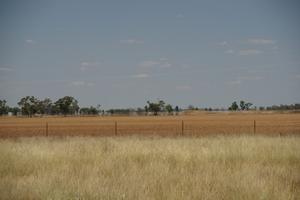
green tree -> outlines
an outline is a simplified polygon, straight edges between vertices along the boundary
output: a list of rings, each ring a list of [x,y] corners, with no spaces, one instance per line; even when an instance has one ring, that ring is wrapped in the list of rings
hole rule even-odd
[[[6,105],[6,100],[0,100],[0,115],[3,115],[8,113],[8,109],[10,108]]]
[[[84,108],[80,108],[80,114],[83,115],[88,115],[89,113],[89,108],[87,107],[82,107]]]
[[[19,112],[21,112],[20,108],[16,107],[9,107],[9,112],[11,112],[14,116],[18,115]]]
[[[165,110],[164,109],[165,102],[161,100],[160,99],[157,103],[148,101],[147,100],[148,108],[149,111],[154,113],[154,115],[158,115],[158,112]]]
[[[74,114],[78,112],[79,110],[78,101],[73,97],[69,96],[65,96],[65,97],[59,99],[54,103],[56,107],[58,110],[58,112],[66,116],[68,114]]]
[[[159,102],[160,111],[163,112],[165,111],[165,102],[163,100],[159,100],[158,104]]]
[[[179,112],[179,107],[177,106],[175,106],[175,111],[177,116]]]
[[[238,110],[238,105],[236,101],[235,100],[229,108],[229,110],[233,110],[234,111]]]
[[[98,103],[96,108],[97,110],[97,114],[100,114],[101,112],[101,105],[99,104]]]
[[[245,101],[241,100],[240,102],[240,106],[241,110],[245,110],[246,108],[246,106]]]
[[[250,109],[253,104],[249,102],[248,102],[246,103],[245,104],[245,109],[248,110]]]
[[[18,103],[18,104],[21,108],[22,114],[28,115],[29,117],[33,117],[31,116],[38,112],[39,108],[39,103],[38,99],[33,96],[25,96],[27,97],[23,97]]]
[[[144,105],[144,109],[147,114],[149,110],[148,111],[148,106],[146,105],[145,107]]]
[[[96,108],[92,106],[88,107],[82,108],[80,110],[80,114],[89,115],[97,115],[100,111]]]
[[[45,98],[45,99],[41,101],[40,100],[38,104],[39,110],[38,112],[41,114],[45,114],[49,115],[52,114],[53,110],[53,104],[51,99],[49,98]]]
[[[240,102],[240,109],[243,110],[249,110],[253,104],[249,102],[246,102],[242,100]]]
[[[173,108],[172,105],[168,104],[165,106],[166,111],[170,114],[173,112]]]
[[[188,105],[188,110],[195,110],[195,107],[192,105]]]

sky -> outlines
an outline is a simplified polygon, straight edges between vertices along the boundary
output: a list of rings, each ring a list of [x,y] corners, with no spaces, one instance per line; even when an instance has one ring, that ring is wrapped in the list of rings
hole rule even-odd
[[[300,2],[295,0],[144,0],[94,0],[53,0],[49,1],[39,0],[0,0],[0,99],[6,99],[10,106],[15,106],[22,96],[33,95],[40,99],[48,97],[54,100],[67,95],[75,97],[81,106],[87,106],[101,104],[103,108],[129,108],[143,107],[147,100],[154,101],[161,98],[168,103],[182,107],[193,105],[199,107],[227,107],[234,101],[244,100],[258,106],[264,106],[276,104],[291,104],[300,102],[300,11]]]

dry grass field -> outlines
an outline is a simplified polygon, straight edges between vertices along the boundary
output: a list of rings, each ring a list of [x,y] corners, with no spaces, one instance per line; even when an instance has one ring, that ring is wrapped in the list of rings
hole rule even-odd
[[[208,200],[225,199],[264,199],[277,200],[300,199],[300,137],[296,136],[278,137],[258,135],[233,135],[227,136],[220,135],[194,138],[190,137],[139,137],[135,136],[121,137],[40,137],[8,138],[0,140],[0,199],[145,199],[204,199]]]
[[[300,199],[300,114],[242,113],[195,114],[197,115],[126,117],[56,117],[26,118],[4,117],[0,118],[0,199],[208,199]],[[254,129],[254,119],[257,125]]]
[[[168,116],[156,116],[104,117],[38,117],[32,118],[0,117],[0,137],[29,136],[43,136],[47,134],[51,136],[76,135],[84,136],[85,135],[93,136],[130,135],[149,135],[172,136],[178,136],[182,135],[189,136],[201,136],[213,134],[271,134],[275,135],[300,134],[300,113],[296,114],[288,113],[284,114],[260,113],[207,113],[192,115]],[[254,120],[257,126],[254,129]],[[48,122],[48,132],[46,127]]]

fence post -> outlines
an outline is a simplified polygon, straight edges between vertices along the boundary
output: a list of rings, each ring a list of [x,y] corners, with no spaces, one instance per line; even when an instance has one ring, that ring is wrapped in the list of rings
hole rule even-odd
[[[48,122],[46,122],[46,137],[48,137]]]
[[[254,130],[254,135],[256,132],[256,120],[254,120],[254,128],[253,126]]]
[[[115,121],[115,136],[117,136],[117,121]]]
[[[184,121],[182,119],[182,127],[181,134],[183,137],[184,133]]]

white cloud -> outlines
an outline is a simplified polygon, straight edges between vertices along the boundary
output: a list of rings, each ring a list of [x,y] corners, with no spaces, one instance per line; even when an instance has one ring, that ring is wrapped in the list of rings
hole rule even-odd
[[[158,60],[163,62],[165,61],[168,61],[168,58],[163,58],[165,57],[161,58]]]
[[[171,68],[172,66],[172,65],[168,60],[167,58],[161,58],[157,60],[150,60],[144,61],[138,65],[142,68],[149,68],[153,67],[166,68]]]
[[[144,44],[144,41],[136,39],[127,39],[125,40],[120,40],[120,43],[125,44],[133,45],[138,44]]]
[[[276,41],[274,40],[269,39],[255,38],[251,38],[253,39],[249,39],[248,38],[247,43],[251,44],[260,45],[272,45],[276,43]]]
[[[255,49],[246,49],[242,50],[239,50],[238,54],[242,56],[252,55],[256,55],[264,53],[263,52],[263,51]]]
[[[81,62],[80,65],[80,69],[81,71],[85,71],[98,66],[101,64],[98,62]]]
[[[172,65],[168,62],[164,63],[163,63],[159,66],[162,68],[170,68]]]
[[[229,49],[224,52],[227,54],[234,54],[234,50],[230,49]]]
[[[155,66],[159,64],[160,63],[156,61],[152,61],[150,60],[148,61],[144,61],[141,63],[140,64],[141,67],[146,68]]]
[[[261,76],[239,76],[235,79],[237,80],[234,80],[227,83],[230,85],[239,85],[243,83],[241,82],[248,81],[256,81],[261,80],[264,78]]]
[[[6,72],[10,72],[15,71],[11,68],[5,67],[0,67],[0,71]]]
[[[133,78],[148,78],[149,76],[149,75],[145,73],[141,73],[141,74],[132,75]]]
[[[241,80],[236,80],[228,82],[229,85],[240,85],[241,84]]]
[[[227,46],[228,44],[228,42],[227,41],[223,41],[219,43],[218,44],[218,45],[223,46]]]
[[[185,91],[190,90],[193,88],[191,86],[187,85],[178,85],[180,86],[176,86],[175,89],[178,90],[184,90]]]
[[[35,44],[37,42],[31,39],[28,39],[24,41],[28,44]]]
[[[81,86],[85,85],[85,82],[83,81],[75,81],[71,82],[71,85],[74,86]]]

